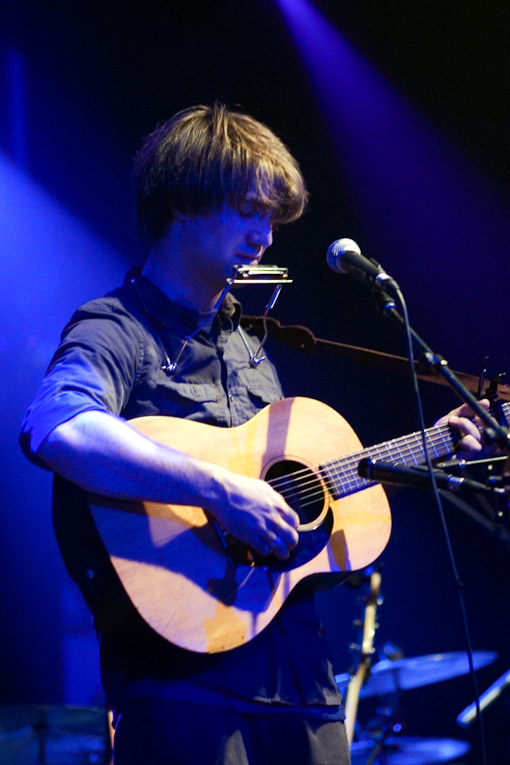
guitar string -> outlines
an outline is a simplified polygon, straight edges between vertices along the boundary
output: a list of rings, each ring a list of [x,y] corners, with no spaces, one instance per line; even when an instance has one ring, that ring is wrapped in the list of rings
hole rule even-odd
[[[402,459],[403,455],[401,449],[372,450],[372,449],[343,459],[341,464],[332,464],[324,463],[320,467],[324,481],[334,484],[341,480],[349,486],[366,483],[364,479],[356,474],[360,457],[368,455],[374,456],[398,457]],[[308,486],[316,484],[318,479],[316,474],[308,468],[289,474],[285,477],[269,480],[270,485],[281,493],[289,487],[289,483],[292,483],[292,490],[298,494],[304,492]],[[422,460],[422,451],[418,449],[413,453],[410,449],[405,463],[419,465]],[[450,450],[437,452],[436,456],[442,456]],[[433,444],[429,444],[436,452],[437,450]],[[440,444],[444,446],[443,440]]]
[[[410,452],[408,457],[413,457],[411,461],[416,465],[420,464],[423,456],[423,445],[421,432],[416,432],[407,436],[389,441],[337,459],[324,462],[319,467],[323,471],[330,469],[334,477],[344,472],[344,477],[349,480],[345,474],[352,472],[352,464],[349,469],[341,465],[356,461],[365,455],[372,456],[402,456],[400,446],[401,445]],[[443,425],[428,429],[426,433],[428,447],[437,452],[437,445],[449,446],[447,450],[436,454],[436,457],[440,457],[452,451],[451,447],[456,443],[452,431],[448,425]],[[282,490],[290,475],[294,479],[303,476],[302,486],[310,485],[318,480],[310,468],[304,468],[287,475],[269,480],[270,485],[277,491],[281,481]],[[505,420],[510,414],[510,403],[504,403],[502,407]],[[362,477],[356,476],[356,481]],[[310,478],[305,478],[311,474]]]
[[[328,461],[321,464],[321,469],[330,469],[334,472],[342,472],[342,463],[346,463],[370,454],[378,456],[385,455],[393,456],[398,455],[402,455],[402,450],[399,443],[391,441],[383,444],[370,447],[358,452],[343,456],[342,458]],[[423,449],[418,436],[414,440],[410,435],[409,442],[404,444],[404,448],[408,451],[407,457],[421,457],[423,454]],[[449,446],[453,445],[451,434],[445,431],[444,433],[436,434],[434,438],[429,438],[427,443],[437,452],[437,446],[448,442]],[[284,484],[289,475],[296,477],[302,474],[310,474],[310,468],[304,468],[299,470],[278,478],[272,479],[268,482],[273,486],[277,486],[280,479]],[[442,456],[441,453],[436,456]]]
[[[324,463],[320,466],[325,484],[339,482],[342,478],[342,491],[337,493],[337,500],[343,497],[379,482],[364,478],[356,474],[359,458],[363,455],[382,456],[392,457],[396,456],[403,457],[399,444],[404,443],[413,458],[411,461],[416,465],[420,464],[423,456],[421,438],[413,453],[410,442],[416,434],[412,434],[403,440],[399,439],[369,448],[361,452],[346,456],[340,459]],[[304,508],[314,503],[317,498],[324,497],[324,490],[317,475],[307,468],[267,482],[283,495],[298,499],[301,495],[304,501],[300,501],[300,507]],[[447,442],[451,448],[455,443],[454,436],[447,425],[426,432],[429,447],[437,452],[437,446],[442,445],[444,450],[435,454],[436,458],[451,452],[452,448],[445,449]],[[312,492],[307,492],[308,487],[319,484],[318,488]],[[331,468],[330,475],[324,475],[324,471],[327,467]],[[303,475],[297,481],[293,480],[299,474]],[[278,488],[279,480],[283,485]],[[293,487],[300,486],[298,491]],[[292,486],[284,486],[290,482]],[[510,409],[510,404],[506,408]]]
[[[291,506],[297,501],[299,501],[299,506],[303,508],[315,503],[316,499],[324,496],[324,486],[316,480],[312,483],[317,487],[312,490],[303,490],[297,493],[292,486],[286,487],[282,487],[279,491],[282,496],[287,500]],[[378,482],[358,476],[353,479],[347,479],[342,482],[342,490],[333,494],[334,499],[340,499],[367,487],[377,484]]]
[[[366,449],[361,452],[323,463],[320,468],[326,483],[343,480],[342,488],[348,488],[339,495],[344,496],[369,484],[373,485],[378,482],[371,481],[353,473],[353,467],[357,468],[357,463],[362,456],[372,456],[403,457],[401,446],[409,452],[407,458],[416,465],[421,463],[423,456],[423,446],[421,433],[417,432],[403,438],[395,439]],[[301,494],[306,498],[306,491],[309,486],[316,485],[319,478],[308,467],[279,478],[268,481],[270,485],[285,496],[284,492],[291,490],[294,496]],[[452,450],[455,440],[451,430],[448,425],[442,425],[426,431],[427,443],[429,448],[436,452],[436,458],[443,456]],[[510,404],[505,403],[502,408],[505,420],[510,412]],[[322,487],[309,496],[313,499],[324,494]],[[449,446],[447,450],[438,452],[437,445],[444,447]],[[297,481],[301,481],[300,490],[296,492]],[[288,487],[289,477],[292,482],[292,487]]]
[[[361,456],[383,456],[404,458],[400,440],[395,440],[376,446],[370,447],[360,452],[345,456],[339,460],[335,460],[323,463],[320,468],[326,483],[342,478],[348,487],[374,483],[357,475],[353,475],[353,468],[357,469],[357,465]],[[305,495],[307,488],[316,484],[319,479],[308,467],[285,476],[269,480],[269,484],[283,495],[285,491],[291,491],[296,495]],[[450,448],[453,444],[453,439],[447,425],[435,432],[434,431],[427,433],[430,448],[437,452],[437,445],[445,447],[447,442]],[[413,436],[407,437],[408,441],[402,444],[408,453],[406,458],[415,464],[419,464],[423,455],[421,439],[414,444]],[[442,451],[435,456],[442,456],[446,452]],[[311,496],[323,494],[322,490]],[[452,449],[447,449],[447,453]]]

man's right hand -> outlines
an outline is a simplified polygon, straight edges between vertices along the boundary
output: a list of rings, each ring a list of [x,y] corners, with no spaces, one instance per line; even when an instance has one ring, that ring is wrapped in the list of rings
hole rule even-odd
[[[289,557],[290,551],[297,545],[299,537],[297,530],[299,523],[299,516],[286,502],[283,497],[264,481],[223,470],[219,475],[218,498],[212,507],[207,508],[219,522],[224,530],[262,556],[273,554],[280,559],[285,560]]]

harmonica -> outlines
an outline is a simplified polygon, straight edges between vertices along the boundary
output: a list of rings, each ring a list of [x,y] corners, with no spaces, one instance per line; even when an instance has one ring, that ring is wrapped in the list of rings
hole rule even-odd
[[[241,266],[235,265],[233,268],[232,275],[228,281],[231,285],[250,284],[289,284],[293,282],[288,276],[288,269],[272,265]]]

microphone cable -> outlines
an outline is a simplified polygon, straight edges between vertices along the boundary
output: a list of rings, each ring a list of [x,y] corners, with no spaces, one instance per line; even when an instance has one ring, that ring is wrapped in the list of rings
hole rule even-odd
[[[400,305],[404,327],[409,360],[411,367],[412,384],[417,406],[419,425],[422,436],[423,447],[426,463],[431,479],[433,493],[447,547],[448,557],[453,575],[461,613],[469,670],[473,685],[475,700],[476,714],[479,730],[482,760],[482,765],[487,765],[487,758],[485,730],[480,708],[480,696],[476,674],[473,661],[473,651],[463,590],[463,583],[460,579],[441,497],[438,489],[431,457],[427,445],[422,401],[415,366],[412,336],[406,303],[399,286],[394,291]]]

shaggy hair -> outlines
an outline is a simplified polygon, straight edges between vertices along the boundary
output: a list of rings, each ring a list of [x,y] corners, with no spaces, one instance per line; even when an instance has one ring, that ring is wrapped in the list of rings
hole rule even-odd
[[[225,204],[240,212],[262,212],[269,215],[273,226],[289,223],[300,217],[306,206],[308,196],[298,164],[281,140],[267,127],[248,115],[230,110],[226,106],[217,103],[212,106],[195,106],[182,111],[160,126],[146,138],[134,161],[134,175],[138,228],[141,235],[153,243],[164,237],[176,213],[192,217],[217,211]]]

